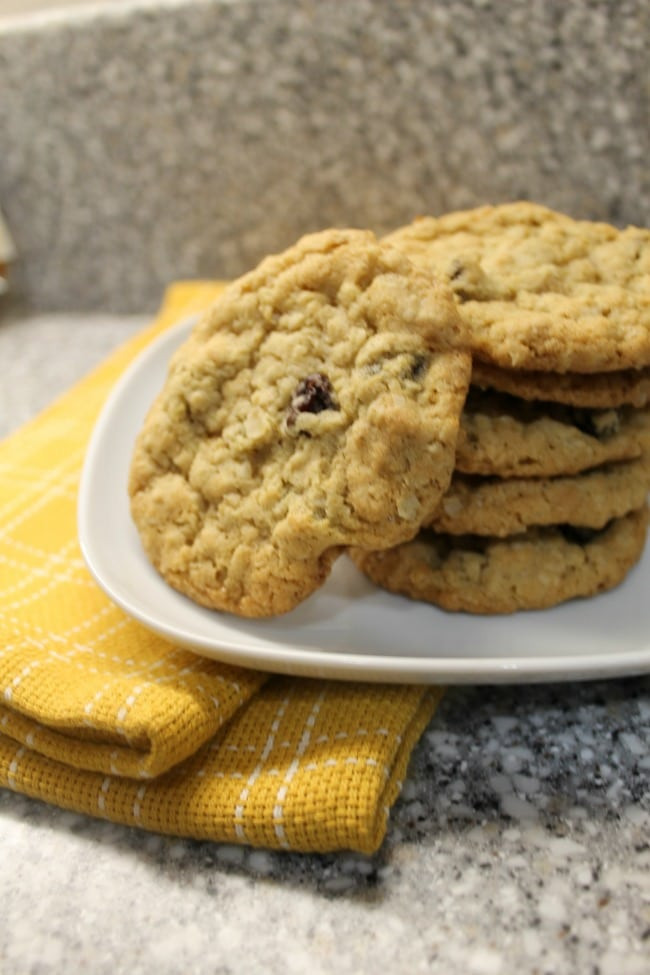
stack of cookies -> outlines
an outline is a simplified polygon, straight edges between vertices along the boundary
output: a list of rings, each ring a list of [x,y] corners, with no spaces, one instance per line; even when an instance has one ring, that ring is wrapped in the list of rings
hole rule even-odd
[[[647,530],[646,503],[650,474],[650,231],[577,221],[530,203],[517,203],[422,219],[380,241],[370,231],[334,229],[308,236],[231,284],[178,351],[134,447],[129,484],[132,516],[149,559],[170,585],[202,605],[244,616],[270,616],[290,611],[323,584],[335,560],[345,551],[377,585],[448,609],[490,614],[540,608],[617,586],[641,555]]]
[[[390,235],[385,241],[405,253],[416,266],[429,269],[451,285],[460,316],[468,331],[473,363],[471,383],[461,418],[453,476],[437,510],[411,542],[377,552],[353,550],[354,562],[378,585],[449,609],[480,613],[503,613],[551,606],[575,597],[592,595],[616,586],[638,560],[645,544],[650,483],[650,254],[650,231],[634,228],[621,231],[606,224],[578,221],[530,203],[516,203],[420,219]]]

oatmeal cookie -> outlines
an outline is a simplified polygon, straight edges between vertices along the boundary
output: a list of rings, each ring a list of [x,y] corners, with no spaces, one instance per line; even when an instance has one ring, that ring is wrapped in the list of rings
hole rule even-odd
[[[244,616],[261,617],[288,612],[322,584],[344,546],[385,547],[413,537],[423,521],[431,517],[451,478],[460,415],[472,370],[464,330],[451,293],[426,270],[414,268],[403,253],[378,242],[369,231],[331,230],[307,236],[282,254],[272,256],[227,288],[172,359],[167,379],[136,441],[129,484],[132,515],[149,559],[169,584],[200,604]]]
[[[646,539],[647,509],[643,507],[611,522],[599,532],[586,532],[566,525],[532,529],[503,539],[477,536],[455,536],[423,531],[412,541],[386,551],[374,552],[352,551],[353,562],[376,584],[389,591],[434,604],[447,610],[484,614],[504,614],[522,610],[544,609],[577,597],[589,597],[613,588],[621,582],[641,557]]]
[[[499,537],[516,534],[528,527],[563,523],[599,529],[611,520],[643,505],[650,489],[650,454],[644,454],[638,459],[609,464],[573,476],[548,478],[485,478],[456,474],[435,515],[427,525],[436,531],[453,534],[475,534]]]
[[[634,459],[650,448],[650,409],[639,410],[629,407],[602,410],[574,408],[547,402],[528,401],[508,395],[471,386],[462,416],[456,455],[456,469],[463,473],[506,478],[517,477],[550,477],[573,474],[614,461]]]
[[[582,408],[598,408],[605,409],[628,405],[640,408],[650,404],[650,368],[631,369],[600,373],[582,374],[573,372],[561,373],[505,369],[474,359],[472,369],[472,384],[483,389],[491,389],[511,394],[523,399],[549,401]]]
[[[650,366],[650,230],[636,227],[621,230],[605,223],[578,220],[536,204],[523,201],[446,214],[438,218],[423,217],[387,236],[386,241],[401,248],[418,265],[428,267],[450,279],[462,317],[470,328],[472,351],[477,359],[508,369],[592,373]]]

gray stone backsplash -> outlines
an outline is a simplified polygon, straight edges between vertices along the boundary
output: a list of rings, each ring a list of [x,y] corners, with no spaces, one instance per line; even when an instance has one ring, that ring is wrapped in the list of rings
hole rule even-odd
[[[135,313],[155,309],[165,284],[177,278],[237,276],[266,253],[283,249],[303,233],[331,225],[367,226],[380,234],[418,215],[518,198],[534,199],[578,217],[650,225],[649,5],[643,0],[576,0],[572,2],[472,0],[189,0],[175,3],[141,3],[0,26],[0,201],[19,253],[10,278],[14,297],[39,310],[100,310]]]

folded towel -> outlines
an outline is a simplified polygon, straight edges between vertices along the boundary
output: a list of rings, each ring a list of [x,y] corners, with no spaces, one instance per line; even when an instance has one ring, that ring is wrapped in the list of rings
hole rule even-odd
[[[76,531],[77,486],[88,438],[106,396],[128,363],[152,340],[178,320],[205,308],[222,289],[218,282],[179,282],[168,289],[158,318],[34,420],[0,444],[0,785],[72,810],[173,835],[304,851],[376,850],[385,835],[390,808],[398,795],[412,749],[434,711],[442,691],[436,688],[340,682],[270,675],[204,658],[165,641],[122,613],[95,584],[81,558]]]

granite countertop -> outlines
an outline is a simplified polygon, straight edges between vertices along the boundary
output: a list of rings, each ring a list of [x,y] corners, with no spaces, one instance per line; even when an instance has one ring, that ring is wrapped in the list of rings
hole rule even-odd
[[[650,948],[650,677],[595,682],[450,688],[417,747],[382,850],[370,858],[354,854],[296,855],[159,836],[66,812],[6,791],[0,791],[0,902],[0,971],[5,975],[76,970],[111,975],[146,973],[331,973],[463,973],[467,975],[585,972],[612,975],[647,973]],[[144,317],[60,315],[0,321],[0,361],[11,364],[11,381],[0,386],[0,435],[10,432],[143,324]]]

